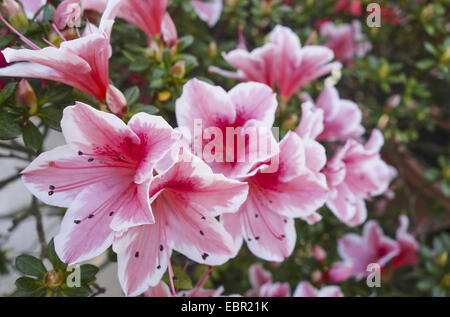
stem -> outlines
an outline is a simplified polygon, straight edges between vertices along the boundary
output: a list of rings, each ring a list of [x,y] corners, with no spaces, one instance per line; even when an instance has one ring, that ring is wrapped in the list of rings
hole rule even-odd
[[[100,286],[96,283],[95,283],[91,286],[97,291],[90,296],[91,297],[95,297],[106,292],[106,289],[105,288]]]
[[[33,216],[35,217],[36,221],[36,228],[38,235],[39,241],[41,245],[41,258],[45,257],[47,253],[47,244],[45,236],[45,234],[42,221],[42,216],[39,209],[38,204],[36,197],[33,197],[32,199],[30,211]]]
[[[199,290],[203,287],[209,278],[214,268],[212,265],[205,273],[202,277],[198,282],[190,296],[193,297],[195,297],[195,295],[198,291]]]
[[[1,189],[6,186],[10,183],[18,179],[19,177],[20,179],[20,174],[18,173],[15,174],[1,181],[0,182],[0,189]]]

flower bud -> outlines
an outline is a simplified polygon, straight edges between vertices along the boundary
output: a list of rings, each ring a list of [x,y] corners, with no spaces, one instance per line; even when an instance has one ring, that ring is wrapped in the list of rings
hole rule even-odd
[[[317,285],[318,284],[322,281],[323,277],[323,273],[319,270],[315,270],[311,275],[311,281],[312,283]]]
[[[449,273],[445,275],[444,276],[441,281],[441,285],[445,287],[445,288],[449,288],[450,286],[450,273]]]
[[[44,280],[45,285],[51,289],[56,288],[63,284],[65,281],[63,272],[59,270],[53,270],[46,273]]]
[[[321,246],[317,245],[315,245],[314,248],[314,257],[317,261],[321,263],[325,261],[326,257],[326,252]]]
[[[65,0],[58,6],[55,12],[54,16],[54,20],[56,25],[59,29],[63,29],[67,27],[72,28],[80,25],[83,12],[82,5],[80,0]]]
[[[164,42],[165,43],[170,46],[174,46],[177,45],[178,41],[178,36],[175,24],[168,13],[167,12],[164,16],[162,23],[161,28],[162,37]]]
[[[208,47],[208,56],[212,59],[214,59],[217,55],[217,46],[216,42],[213,41],[212,43],[211,41]]]
[[[170,91],[162,91],[164,92],[159,92],[157,96],[158,100],[162,102],[164,102],[168,100],[169,98],[170,100],[171,95]]]
[[[121,115],[125,112],[127,105],[127,101],[125,97],[121,91],[114,86],[113,85],[109,85],[107,90],[106,99],[107,104],[110,111],[115,114],[120,115]]]
[[[20,14],[25,15],[25,13],[22,7],[19,3],[14,0],[3,0],[2,4],[1,2],[1,7],[6,18],[9,19],[12,15],[16,14]]]
[[[183,78],[185,74],[185,61],[181,60],[180,60],[172,66],[170,73],[175,76],[179,78]]]
[[[29,23],[23,8],[17,1],[13,0],[3,0],[2,4],[1,2],[1,7],[4,13],[6,18],[11,24],[14,28],[21,30],[27,29],[29,24]]]
[[[30,109],[30,114],[34,114],[37,110],[37,100],[36,95],[34,90],[27,80],[23,79],[19,82],[18,88],[16,91],[16,96],[18,101],[21,105],[28,106]]]
[[[448,259],[448,253],[446,252],[441,253],[438,257],[437,256],[436,262],[439,266],[444,267],[446,266]]]
[[[393,109],[397,107],[400,104],[401,100],[401,96],[399,94],[395,94],[388,98],[386,105],[389,109]]]

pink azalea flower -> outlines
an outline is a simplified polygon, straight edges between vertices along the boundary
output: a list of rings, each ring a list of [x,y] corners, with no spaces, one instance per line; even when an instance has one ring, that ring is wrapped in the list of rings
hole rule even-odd
[[[65,0],[59,7],[63,6],[65,2],[75,2],[77,1],[83,10],[92,10],[102,13],[108,5],[111,6],[111,14],[114,18],[116,16],[125,20],[128,22],[137,26],[146,34],[150,43],[154,37],[164,33],[163,27],[169,25],[167,19],[171,19],[166,12],[166,8],[169,0],[142,0],[138,1],[132,0],[110,0],[109,2],[106,0]],[[58,8],[55,20],[58,21],[58,19],[69,12],[63,8],[62,8],[59,15]],[[166,24],[162,23],[166,18]],[[64,27],[66,25],[62,24],[60,25]]]
[[[289,297],[291,292],[290,287],[288,283],[272,283],[272,274],[268,271],[264,269],[260,263],[257,263],[252,265],[249,269],[249,281],[252,288],[244,294],[248,297]]]
[[[355,16],[361,16],[363,11],[363,5],[361,1],[353,0],[355,1],[345,0],[340,0],[335,4],[334,9],[335,13],[339,12],[343,12],[348,13]]]
[[[361,224],[367,219],[367,212],[365,204],[365,200],[383,193],[387,190],[390,182],[395,175],[394,169],[385,163],[381,158],[379,152],[384,142],[382,134],[379,130],[374,130],[365,146],[350,138],[343,147],[338,150],[334,157],[329,160],[324,170],[330,190],[330,196],[327,201],[327,205],[330,209],[341,221],[350,226],[356,226]]]
[[[366,276],[370,273],[367,269],[368,265],[372,263],[377,263],[382,268],[399,253],[400,248],[397,242],[384,235],[382,230],[376,221],[373,220],[366,223],[363,229],[363,235],[361,236],[354,233],[345,234],[338,242],[338,252],[343,261],[335,263],[332,268],[333,272],[329,276],[332,281],[337,282],[344,280],[351,276],[360,279]],[[338,272],[342,274],[336,274]]]
[[[302,282],[300,283],[299,283],[295,291],[294,292],[293,297],[343,297],[343,294],[339,286],[326,286],[320,289],[317,289],[307,282]]]
[[[332,49],[335,55],[336,59],[348,65],[349,66],[354,64],[353,56],[363,57],[371,50],[372,46],[370,42],[366,40],[365,36],[361,33],[361,25],[358,20],[354,20],[351,24],[346,24],[336,25],[332,22],[327,22],[321,25],[320,30],[321,35],[328,38],[328,42],[324,45]]]
[[[236,133],[244,135],[246,131],[256,130],[260,125],[262,133],[270,128],[274,122],[277,105],[276,96],[269,87],[259,83],[243,83],[236,86],[227,93],[223,88],[211,85],[193,78],[184,86],[182,96],[176,101],[176,114],[178,126],[185,129],[192,147],[193,153],[207,161],[215,173],[222,173],[228,177],[245,176],[259,159],[265,159],[278,150],[275,139],[271,136],[267,137],[269,144],[266,154],[259,150],[259,145],[266,144],[262,137],[258,139],[258,147],[247,143],[240,148],[237,141],[233,142],[227,139],[227,129],[235,129]],[[213,158],[206,151],[211,145],[216,145],[212,152]],[[257,155],[250,155],[249,151],[254,151]],[[200,126],[195,126],[195,122]],[[198,142],[198,138],[203,140]]]
[[[221,15],[223,6],[223,0],[213,0],[209,1],[195,0],[191,0],[191,3],[195,10],[199,18],[206,22],[210,26],[208,27],[213,27],[218,21]]]
[[[236,214],[226,214],[221,217],[226,229],[232,234],[237,254],[244,238],[250,251],[259,257],[268,261],[281,262],[291,254],[294,248],[296,240],[296,234],[293,218],[300,218],[310,222],[318,221],[316,210],[321,207],[328,197],[328,190],[324,175],[309,168],[306,162],[305,148],[301,139],[295,133],[288,133],[280,144],[280,153],[275,155],[279,163],[276,171],[268,173],[264,170],[270,168],[265,162],[259,164],[247,175],[238,179],[249,183],[249,192],[247,200]]]
[[[251,251],[258,256],[269,261],[281,261],[292,253],[296,238],[293,218],[302,218],[311,222],[318,220],[315,211],[323,205],[328,193],[324,175],[319,172],[326,160],[325,152],[307,154],[302,140],[294,134],[288,134],[278,147],[270,131],[261,134],[257,141],[250,138],[241,143],[218,138],[219,142],[213,141],[215,160],[205,159],[215,172],[248,183],[250,187],[248,197],[237,214],[224,214],[221,219],[234,240],[236,254],[245,239]],[[222,88],[213,86],[197,80],[192,80],[185,85],[182,96],[176,102],[176,114],[179,127],[187,128],[189,135],[188,139],[192,146],[194,154],[201,156],[209,146],[205,141],[195,141],[208,133],[202,133],[212,127],[225,136],[227,128],[240,128],[243,135],[252,128],[257,127],[265,131],[272,126],[277,105],[275,96],[268,86],[255,82],[239,84],[227,94]],[[196,131],[196,120],[200,120],[205,130],[200,129],[200,136]],[[254,160],[250,159],[252,153],[256,153]],[[319,167],[317,162],[324,162]]]
[[[55,238],[55,246],[57,254],[66,263],[80,262],[95,257],[107,249],[113,241],[115,231],[124,230],[132,226],[155,223],[155,219],[152,212],[148,195],[154,165],[170,148],[176,141],[179,135],[160,117],[142,113],[134,116],[127,125],[114,115],[96,110],[86,104],[78,103],[65,109],[61,123],[62,130],[68,144],[43,153],[30,164],[22,173],[22,179],[26,186],[34,195],[47,204],[56,206],[69,207],[63,220],[59,234]]]
[[[38,78],[60,82],[78,89],[91,95],[101,102],[105,101],[108,91],[113,88],[109,83],[109,67],[108,63],[110,54],[109,35],[112,25],[114,21],[109,19],[108,16],[103,16],[99,31],[87,35],[83,37],[72,40],[62,42],[59,48],[52,46],[41,48],[24,37],[14,29],[21,37],[24,42],[29,45],[32,49],[20,49],[6,48],[2,52],[7,62],[12,64],[7,67],[0,69],[0,76],[13,77]]]
[[[326,153],[324,146],[319,143],[316,140],[323,130],[324,124],[323,110],[315,107],[312,102],[306,102],[302,104],[302,114],[300,122],[295,131],[296,134],[300,136],[304,144],[306,159],[306,163],[309,168],[317,172],[321,171],[326,163]]]
[[[246,292],[246,296],[249,297],[258,297],[262,286],[267,283],[272,283],[272,275],[269,271],[265,270],[261,264],[260,263],[256,263],[256,264],[251,265],[248,272],[249,276],[249,281],[252,288],[248,291]]]
[[[227,62],[238,70],[236,73],[221,70],[215,67],[210,68],[210,70],[224,76],[246,81],[252,81],[261,82],[273,88],[278,87],[280,95],[288,99],[304,85],[324,75],[329,73],[334,69],[340,68],[340,63],[330,63],[334,56],[333,52],[329,49],[323,46],[309,45],[302,47],[298,36],[289,28],[278,25],[269,35],[269,42],[262,47],[256,49],[251,52],[240,48],[223,55]]]
[[[226,262],[233,254],[231,237],[215,217],[225,213],[232,213],[236,211],[246,198],[248,190],[247,184],[226,178],[220,174],[214,174],[210,168],[201,160],[191,156],[190,160],[181,159],[181,155],[170,168],[155,177],[151,183],[149,192],[155,223],[150,225],[135,226],[122,234],[117,234],[112,249],[118,254],[119,276],[120,283],[127,295],[134,296],[144,292],[149,286],[154,286],[158,284],[167,267],[171,276],[170,255],[172,250],[176,250],[196,262],[209,265],[220,265]]]
[[[365,131],[365,130],[361,123],[362,117],[362,113],[357,104],[349,100],[340,99],[337,89],[330,85],[325,84],[323,90],[315,103],[316,107],[323,110],[323,126],[324,128],[322,132],[318,135],[317,140],[335,141],[339,140],[344,142],[350,138],[359,138]]]
[[[290,297],[291,293],[290,287],[288,283],[265,283],[260,289],[258,298],[259,297]]]
[[[399,254],[394,258],[392,263],[393,267],[397,268],[401,266],[408,265],[416,265],[419,261],[417,254],[419,250],[419,244],[416,240],[412,234],[408,233],[409,220],[407,216],[401,215],[399,218],[400,222],[400,226],[397,230],[396,239],[399,245],[400,249]]]
[[[47,0],[19,0],[23,7],[26,15],[28,19],[32,19],[41,7],[42,7],[46,4]],[[43,14],[40,14],[40,18],[42,15]]]

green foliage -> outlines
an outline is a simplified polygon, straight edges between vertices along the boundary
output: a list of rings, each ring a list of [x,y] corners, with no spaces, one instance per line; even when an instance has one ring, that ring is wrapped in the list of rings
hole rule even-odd
[[[431,247],[426,246],[422,246],[420,252],[421,261],[419,266],[416,267],[416,273],[420,280],[417,284],[417,289],[425,296],[447,297],[450,296],[450,262],[448,258],[450,251],[450,235],[447,233],[443,233],[433,239]]]
[[[96,275],[99,269],[95,266],[90,264],[84,264],[79,267],[79,284],[77,287],[77,276],[73,275],[77,273],[77,268],[70,268],[58,258],[54,248],[53,238],[48,245],[47,252],[47,256],[52,266],[51,270],[47,269],[43,262],[39,259],[29,255],[21,255],[16,258],[16,269],[25,275],[17,279],[15,283],[17,290],[10,296],[21,297],[85,297],[92,295],[91,285],[96,281]]]

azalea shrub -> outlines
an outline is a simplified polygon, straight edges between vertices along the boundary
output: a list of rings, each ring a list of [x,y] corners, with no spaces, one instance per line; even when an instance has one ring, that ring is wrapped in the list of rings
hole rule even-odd
[[[170,297],[174,296],[325,297],[360,296],[450,296],[450,233],[449,85],[450,81],[450,0],[383,1],[195,0],[1,0],[0,33],[0,159],[14,161],[18,172],[1,178],[0,187],[5,192],[12,183],[20,181],[33,196],[28,207],[1,215],[0,222],[11,222],[8,231],[0,233],[0,275],[20,273],[9,296],[97,296],[107,292],[96,274],[113,264],[117,267],[118,286],[126,296]],[[34,218],[39,249],[36,254],[19,254],[5,247],[13,232],[28,218]],[[61,227],[54,237],[44,230],[43,218],[58,218]],[[66,145],[53,146],[50,137],[63,136]]]

